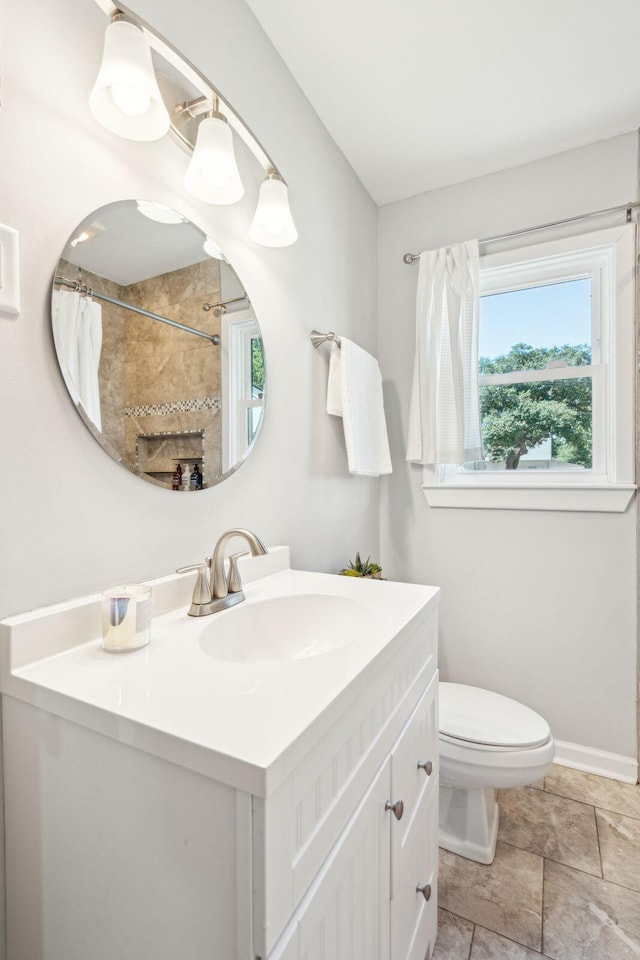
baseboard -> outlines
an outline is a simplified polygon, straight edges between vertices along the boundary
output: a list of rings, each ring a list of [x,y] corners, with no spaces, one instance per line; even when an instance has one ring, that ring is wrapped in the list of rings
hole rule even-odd
[[[608,752],[585,746],[564,741],[556,740],[556,754],[554,763],[623,782],[635,784],[638,779],[638,763],[635,758]]]

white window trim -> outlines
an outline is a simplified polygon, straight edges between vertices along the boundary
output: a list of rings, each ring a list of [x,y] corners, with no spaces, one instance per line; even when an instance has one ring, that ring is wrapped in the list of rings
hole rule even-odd
[[[634,480],[635,223],[481,257],[481,294],[522,288],[525,274],[527,286],[591,276],[592,298],[600,301],[601,328],[594,331],[591,366],[554,369],[533,374],[531,379],[554,379],[578,376],[577,371],[592,376],[594,398],[599,394],[600,402],[593,405],[600,414],[599,422],[594,422],[594,470],[577,473],[558,470],[543,472],[522,471],[465,473],[451,467],[424,466],[422,489],[431,507],[449,508],[624,512],[636,491]],[[520,383],[529,378],[519,371],[515,376]]]
[[[222,472],[225,473],[234,468],[247,456],[250,448],[245,434],[246,420],[246,411],[248,407],[264,407],[264,398],[259,401],[249,401],[245,399],[247,352],[250,348],[251,338],[261,333],[252,310],[248,309],[223,315],[221,325],[221,385],[223,418],[222,423]]]

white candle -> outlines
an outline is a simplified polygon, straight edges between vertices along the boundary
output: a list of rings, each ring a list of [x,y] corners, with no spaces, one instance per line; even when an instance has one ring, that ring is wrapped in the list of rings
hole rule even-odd
[[[151,588],[144,584],[124,584],[103,591],[102,609],[103,647],[112,652],[122,652],[136,649],[146,645],[150,639],[151,609]]]

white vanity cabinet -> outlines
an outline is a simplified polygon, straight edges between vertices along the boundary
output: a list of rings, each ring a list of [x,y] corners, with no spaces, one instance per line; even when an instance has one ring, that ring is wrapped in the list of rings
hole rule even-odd
[[[75,631],[89,629],[92,598],[11,619],[0,625],[6,841],[7,960],[293,960],[424,960],[430,958],[436,937],[438,760],[437,751],[437,589],[403,584],[350,584],[347,579],[287,570],[246,586],[247,605],[286,595],[339,595],[369,606],[378,634],[370,628],[344,652],[323,654],[304,662],[264,667],[226,666],[201,654],[199,622],[188,622],[183,609],[159,616],[150,646],[122,658],[103,653],[98,641],[69,643]]]
[[[269,960],[424,960],[432,954],[437,932],[438,795],[437,752],[437,679],[435,675],[407,723],[310,888]],[[402,815],[398,821],[389,805],[403,801]]]

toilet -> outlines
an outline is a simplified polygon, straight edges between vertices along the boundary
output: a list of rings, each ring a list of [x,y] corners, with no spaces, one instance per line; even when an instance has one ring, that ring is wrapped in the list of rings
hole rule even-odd
[[[496,788],[508,788],[530,784],[542,778],[548,770],[554,757],[555,745],[549,726],[541,716],[523,704],[488,690],[462,684],[439,682],[440,807],[439,820],[439,846],[464,857],[485,864],[491,864],[495,855],[499,816],[495,793]]]

